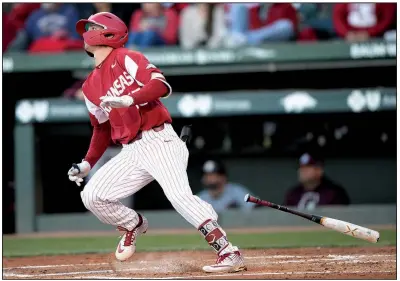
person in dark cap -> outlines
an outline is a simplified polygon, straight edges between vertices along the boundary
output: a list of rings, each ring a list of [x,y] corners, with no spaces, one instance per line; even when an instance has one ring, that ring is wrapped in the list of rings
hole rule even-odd
[[[298,171],[299,179],[299,183],[287,192],[284,204],[288,206],[295,206],[300,209],[304,209],[313,210],[316,206],[327,205],[349,205],[350,200],[346,191],[344,188],[331,180],[324,174],[324,163],[322,159],[316,155],[313,155],[309,153],[304,153],[299,160],[299,167]]]
[[[247,204],[244,201],[245,194],[249,193],[248,189],[241,185],[236,183],[228,182],[227,173],[224,164],[217,160],[207,160],[203,166],[203,172],[202,183],[205,189],[198,194],[199,197],[213,206],[214,210],[218,213],[231,208],[239,208],[243,210],[251,210],[254,206],[254,204]]]

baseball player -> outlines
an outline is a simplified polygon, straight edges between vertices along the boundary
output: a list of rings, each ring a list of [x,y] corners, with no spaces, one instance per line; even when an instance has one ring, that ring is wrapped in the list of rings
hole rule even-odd
[[[104,223],[116,226],[123,234],[115,253],[117,260],[124,261],[134,255],[137,237],[146,232],[148,228],[148,221],[144,216],[123,205],[120,200],[137,192],[153,180],[158,181],[168,199],[176,210],[203,235],[205,239],[218,255],[216,263],[202,268],[206,272],[236,272],[246,270],[243,257],[238,248],[230,243],[224,231],[217,223],[218,216],[211,206],[192,193],[186,171],[189,154],[186,145],[178,136],[171,125],[172,121],[169,112],[159,99],[169,97],[172,91],[161,71],[147,60],[142,53],[123,48],[128,39],[128,30],[123,21],[111,13],[101,12],[79,21],[76,26],[77,32],[84,37],[85,51],[94,59],[95,67],[86,80],[82,88],[93,128],[93,133],[88,152],[80,164],[73,164],[68,174],[70,180],[80,184],[110,144],[110,140],[123,146],[121,152],[98,170],[89,181],[81,193],[81,197],[85,207]]]

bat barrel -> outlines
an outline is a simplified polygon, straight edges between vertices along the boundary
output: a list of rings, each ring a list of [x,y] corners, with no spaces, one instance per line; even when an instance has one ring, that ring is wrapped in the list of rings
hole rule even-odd
[[[377,243],[379,240],[380,236],[379,232],[357,225],[347,222],[339,220],[326,217],[322,217],[320,224],[326,227],[331,229],[353,237],[365,240],[373,243]]]
[[[305,213],[272,203],[255,197],[248,194],[246,194],[244,198],[244,202],[251,202],[256,204],[265,206],[296,215],[302,217],[311,221],[319,224],[331,229],[353,237],[365,240],[376,244],[379,240],[380,235],[379,232],[360,226],[344,221],[339,220]]]

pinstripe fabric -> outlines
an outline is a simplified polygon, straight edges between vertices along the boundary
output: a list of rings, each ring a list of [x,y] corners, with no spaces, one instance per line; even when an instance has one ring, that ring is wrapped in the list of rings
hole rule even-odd
[[[139,168],[137,164],[137,159],[134,159],[133,154],[123,148],[122,151],[98,170],[89,181],[81,193],[82,200],[86,208],[94,214],[98,219],[104,223],[123,227],[129,230],[133,229],[138,224],[138,216],[135,211],[123,205],[119,200],[129,196],[135,193],[154,179],[145,171]]]
[[[156,133],[152,130],[143,132],[142,139],[131,144],[124,145],[122,151],[97,171],[80,194],[87,209],[93,213],[104,223],[123,227],[129,230],[133,229],[138,222],[137,213],[123,205],[119,200],[135,193],[153,180],[157,180],[171,204],[187,221],[197,228],[206,220],[217,220],[218,217],[212,206],[193,194],[190,187],[186,171],[189,154],[187,147],[180,139],[170,124],[166,124],[164,130]]]

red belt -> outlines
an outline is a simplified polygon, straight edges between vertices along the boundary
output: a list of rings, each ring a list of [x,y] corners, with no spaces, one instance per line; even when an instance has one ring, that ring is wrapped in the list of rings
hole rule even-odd
[[[142,132],[144,131],[139,131],[137,134],[128,144],[130,144],[141,139],[142,139]],[[154,132],[159,132],[163,130],[165,126],[163,125],[165,124],[161,124],[161,125],[153,127],[152,130],[156,131]]]

